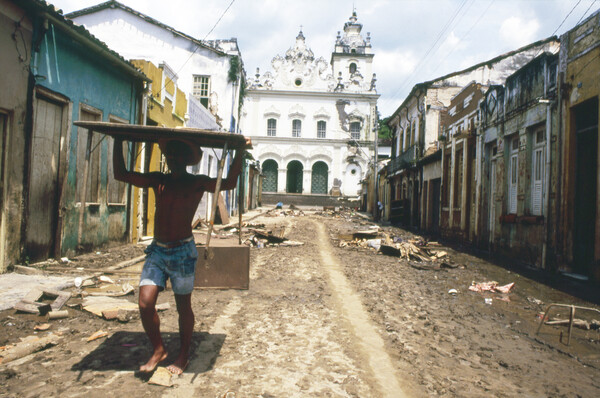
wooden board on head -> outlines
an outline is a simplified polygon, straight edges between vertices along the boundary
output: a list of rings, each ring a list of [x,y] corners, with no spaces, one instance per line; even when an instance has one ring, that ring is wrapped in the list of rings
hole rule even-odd
[[[202,147],[221,148],[227,143],[227,148],[235,150],[240,149],[247,149],[245,137],[241,134],[237,134],[192,128],[176,128],[140,125],[102,122],[74,121],[74,125],[99,133],[120,138],[124,140],[136,142],[163,142],[169,140],[178,140],[195,144]]]

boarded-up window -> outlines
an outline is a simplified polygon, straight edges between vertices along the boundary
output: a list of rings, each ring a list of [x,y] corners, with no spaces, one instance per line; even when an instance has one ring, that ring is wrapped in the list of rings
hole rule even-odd
[[[126,200],[126,183],[119,181],[114,178],[113,159],[113,153],[114,139],[109,136],[105,136],[108,143],[108,154],[107,158],[108,166],[108,183],[107,187],[108,203],[111,204],[125,204]],[[127,140],[122,143],[123,147],[123,152],[125,157],[125,161],[127,162],[128,150]],[[118,118],[111,117],[109,121],[115,123],[123,123],[126,122]]]
[[[454,181],[453,204],[453,208],[461,208],[462,204],[462,198],[463,176],[463,148],[461,147],[455,151]]]
[[[88,147],[92,150],[89,157],[87,180],[85,190],[86,194],[85,199],[86,203],[99,203],[99,198],[101,171],[100,163],[101,159],[100,134],[96,133],[92,133],[91,138],[91,146]],[[88,146],[88,130],[83,128],[78,127],[77,132],[78,136],[77,141],[77,200],[81,201],[84,179],[84,171],[86,163],[86,154]],[[80,108],[80,120],[85,121],[101,121],[101,112],[90,107]]]

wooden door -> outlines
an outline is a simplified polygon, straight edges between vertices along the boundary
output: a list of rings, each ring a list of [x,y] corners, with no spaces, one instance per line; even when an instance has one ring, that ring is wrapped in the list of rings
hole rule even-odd
[[[55,239],[57,223],[59,194],[58,189],[58,175],[60,167],[60,140],[63,133],[63,105],[52,102],[38,97],[36,101],[34,128],[31,146],[31,160],[29,176],[29,187],[27,211],[26,252],[30,260],[39,260],[53,257],[55,245]]]

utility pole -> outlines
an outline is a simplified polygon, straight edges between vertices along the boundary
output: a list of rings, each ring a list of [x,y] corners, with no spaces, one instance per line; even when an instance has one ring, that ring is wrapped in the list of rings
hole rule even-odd
[[[378,128],[379,120],[377,106],[375,112],[373,131],[375,135],[374,140],[374,154],[373,169],[374,191],[374,216],[375,221],[379,221],[380,215],[379,209],[378,180],[377,176],[378,168]]]

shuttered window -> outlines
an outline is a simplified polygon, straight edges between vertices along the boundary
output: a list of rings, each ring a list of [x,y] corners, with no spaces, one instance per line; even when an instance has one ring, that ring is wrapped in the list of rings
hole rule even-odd
[[[545,157],[544,144],[545,138],[543,129],[539,129],[534,134],[534,146],[532,152],[532,177],[531,200],[531,210],[533,215],[542,215],[543,191],[543,185],[545,173]]]
[[[508,212],[511,214],[517,214],[517,195],[518,173],[518,155],[519,137],[514,137],[511,142],[509,159],[508,190],[508,197],[509,201],[508,206]]]

